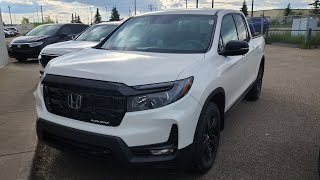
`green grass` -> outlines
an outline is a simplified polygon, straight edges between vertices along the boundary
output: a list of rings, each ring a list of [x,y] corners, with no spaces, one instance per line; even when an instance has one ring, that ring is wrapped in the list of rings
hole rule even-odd
[[[291,32],[269,32],[269,33],[266,37],[266,42],[267,44],[278,43],[293,44],[297,45],[301,48],[307,49],[310,48],[315,48],[320,47],[320,32],[317,32],[316,35],[312,35],[310,39],[306,42],[305,41],[305,37],[304,35],[300,36],[291,36]]]

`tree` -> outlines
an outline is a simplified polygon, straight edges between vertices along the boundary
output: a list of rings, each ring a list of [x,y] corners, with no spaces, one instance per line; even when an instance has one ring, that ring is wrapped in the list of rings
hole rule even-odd
[[[120,16],[119,12],[118,12],[116,7],[113,7],[112,11],[111,12],[111,16],[110,21],[119,21],[120,20]]]
[[[76,23],[82,23],[80,19],[80,16],[78,14],[76,21]]]
[[[311,12],[309,13],[316,14],[320,14],[320,0],[315,0],[314,3],[308,4],[312,6],[313,6]]]
[[[284,9],[284,16],[288,16],[293,14],[293,11],[292,13],[290,2],[287,7],[287,8]]]
[[[73,13],[72,14],[72,18],[71,23],[74,23],[75,21]]]
[[[248,16],[248,10],[247,5],[245,0],[243,2],[242,8],[240,9],[241,13],[242,11],[244,15],[247,16]]]
[[[50,16],[46,16],[44,19],[44,23],[54,23],[54,19],[53,21]]]
[[[23,17],[21,21],[21,24],[30,24],[30,22],[28,18]]]
[[[101,16],[99,12],[99,10],[97,7],[96,15],[94,17],[94,23],[96,24],[101,22]]]

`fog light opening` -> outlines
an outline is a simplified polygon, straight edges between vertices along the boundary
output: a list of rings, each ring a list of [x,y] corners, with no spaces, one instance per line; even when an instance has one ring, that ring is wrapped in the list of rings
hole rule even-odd
[[[150,153],[153,155],[169,155],[174,153],[175,151],[175,149],[173,148],[167,148],[169,149],[164,149],[154,150],[150,150]]]

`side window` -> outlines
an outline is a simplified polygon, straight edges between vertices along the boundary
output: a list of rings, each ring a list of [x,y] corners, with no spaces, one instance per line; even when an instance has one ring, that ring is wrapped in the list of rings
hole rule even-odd
[[[247,27],[243,18],[241,15],[234,15],[234,18],[238,32],[239,40],[244,41],[249,41],[249,36]]]
[[[232,40],[238,40],[238,37],[236,27],[234,22],[233,17],[232,15],[228,15],[224,16],[222,21],[220,35],[220,46],[219,44],[220,50],[224,49],[227,43]]]
[[[87,27],[88,26],[82,25],[71,25],[71,28],[72,34],[78,34],[85,30]]]
[[[64,25],[60,31],[60,34],[64,34],[71,35],[72,33],[70,26],[66,25],[65,27]]]

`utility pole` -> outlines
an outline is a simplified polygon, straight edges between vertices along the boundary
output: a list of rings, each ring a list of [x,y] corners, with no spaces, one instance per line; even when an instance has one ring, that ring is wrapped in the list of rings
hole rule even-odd
[[[212,8],[214,8],[214,0],[212,0]]]
[[[186,10],[188,7],[188,0],[186,0]]]
[[[44,22],[43,13],[42,5],[40,6],[41,10],[42,20],[42,24]]]
[[[253,12],[254,0],[252,0],[251,15],[252,18],[253,16]]]
[[[131,17],[131,10],[129,6],[129,17]]]
[[[90,9],[91,19],[91,26],[92,24],[92,9],[90,5]]]
[[[37,17],[38,23],[40,21],[39,17],[38,8],[39,7],[36,8],[37,12]]]
[[[134,4],[135,16],[136,14],[136,0],[134,0]]]
[[[196,0],[196,8],[198,8],[198,0]]]
[[[11,25],[12,27],[12,22],[11,11],[11,7],[8,5],[9,12],[10,16]]]
[[[106,5],[106,16],[108,22],[108,9]]]

